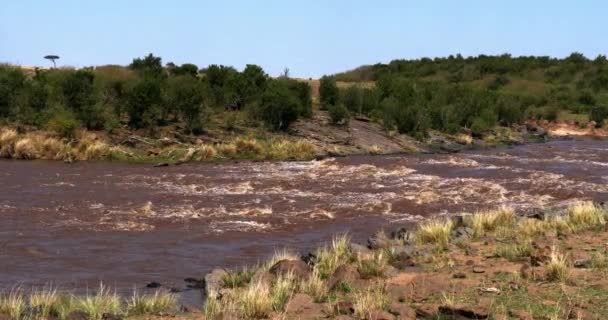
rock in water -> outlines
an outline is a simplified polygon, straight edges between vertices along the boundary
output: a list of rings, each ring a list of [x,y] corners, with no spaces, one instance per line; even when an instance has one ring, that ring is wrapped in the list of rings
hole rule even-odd
[[[207,297],[212,297],[216,298],[220,296],[220,291],[223,286],[223,281],[224,277],[228,274],[225,270],[220,268],[216,268],[209,273],[205,275],[204,280],[205,288],[205,292]]]

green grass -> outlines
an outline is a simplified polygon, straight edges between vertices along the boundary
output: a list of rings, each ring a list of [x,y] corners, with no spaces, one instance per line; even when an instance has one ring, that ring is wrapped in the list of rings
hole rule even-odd
[[[451,220],[443,220],[433,219],[420,223],[415,233],[415,239],[418,244],[431,244],[436,245],[442,248],[446,248],[450,240],[451,233],[453,228],[453,224]]]
[[[141,295],[135,292],[127,304],[127,315],[135,315],[154,314],[175,312],[177,308],[177,295],[164,291],[159,290],[152,294],[147,294]]]

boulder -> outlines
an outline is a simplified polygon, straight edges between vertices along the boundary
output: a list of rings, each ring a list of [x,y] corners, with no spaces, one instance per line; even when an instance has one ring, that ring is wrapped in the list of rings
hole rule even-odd
[[[116,314],[108,313],[104,313],[102,316],[102,320],[121,320],[124,318],[121,316]]]
[[[356,267],[348,264],[340,265],[329,279],[327,283],[330,290],[334,290],[337,287],[342,283],[349,283],[361,278],[360,277],[360,274]]]
[[[437,308],[435,305],[423,304],[425,305],[418,306],[416,309],[416,315],[424,319],[428,319],[435,318],[437,315]]]
[[[67,315],[66,320],[88,320],[89,318],[89,314],[83,311],[77,310],[71,312]],[[1,320],[1,316],[0,318]]]
[[[222,289],[225,276],[229,275],[226,270],[219,268],[214,268],[210,273],[206,274],[204,278],[205,292],[207,297],[214,297],[216,298],[220,296],[220,290]]]
[[[574,267],[577,268],[591,268],[592,266],[592,260],[590,259],[578,259],[574,261]]]
[[[372,250],[386,249],[390,247],[391,245],[391,241],[383,233],[379,233],[381,234],[378,234],[368,238],[368,248]]]
[[[203,279],[199,279],[191,277],[190,277],[183,279],[185,280],[183,281],[187,283],[187,287],[191,289],[204,289],[205,287],[205,280]]]
[[[371,250],[368,248],[359,244],[353,243],[350,244],[350,249],[353,254],[359,259],[362,260],[366,260],[372,258],[373,254]]]
[[[346,301],[339,301],[334,305],[334,309],[335,313],[339,314],[348,315],[352,315],[354,312],[354,305],[352,302]]]
[[[373,320],[394,320],[395,318],[396,317],[392,314],[386,311],[380,310],[374,310],[370,312],[368,318],[366,319]]]
[[[276,263],[271,267],[269,271],[272,275],[277,276],[283,275],[292,274],[298,279],[305,279],[309,277],[311,273],[310,266],[301,260],[281,260]]]
[[[324,318],[325,316],[322,305],[314,303],[313,299],[308,295],[299,293],[294,295],[288,302],[285,308],[285,314],[288,319],[313,319]]]
[[[305,255],[303,255],[301,256],[301,260],[305,262],[308,265],[312,267],[314,266],[317,259],[317,256],[313,253],[309,253]]]
[[[403,227],[400,228],[392,232],[391,235],[392,239],[399,240],[401,240],[407,243],[410,243],[414,241],[414,231],[408,229]]]
[[[415,320],[416,318],[416,313],[412,308],[407,305],[403,303],[392,303],[389,307],[389,312],[403,320]]]
[[[406,268],[415,266],[415,263],[412,256],[413,254],[413,248],[412,251],[407,250],[403,250],[395,251],[392,258],[390,262],[391,265],[401,270],[406,269]]]
[[[473,235],[474,234],[474,230],[468,227],[464,227],[462,226],[454,229],[451,234],[452,239],[455,241],[460,240],[458,239],[466,240],[470,239]]]
[[[439,313],[442,315],[454,317],[461,317],[467,319],[487,319],[489,316],[489,312],[487,306],[449,306],[445,305],[439,307]]]

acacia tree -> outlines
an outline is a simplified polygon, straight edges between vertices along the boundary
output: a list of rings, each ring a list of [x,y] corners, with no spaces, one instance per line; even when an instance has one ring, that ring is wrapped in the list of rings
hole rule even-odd
[[[61,59],[60,58],[60,57],[56,55],[46,55],[44,58],[52,61],[53,65],[53,68],[56,68],[56,64],[55,60]]]

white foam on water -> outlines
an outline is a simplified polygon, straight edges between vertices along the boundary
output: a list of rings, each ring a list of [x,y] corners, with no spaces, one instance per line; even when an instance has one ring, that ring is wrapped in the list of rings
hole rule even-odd
[[[209,224],[210,230],[215,233],[222,233],[232,231],[241,231],[245,232],[250,231],[255,231],[259,232],[268,230],[272,229],[272,224],[268,223],[262,223],[250,220],[237,220],[233,221],[214,221]]]

